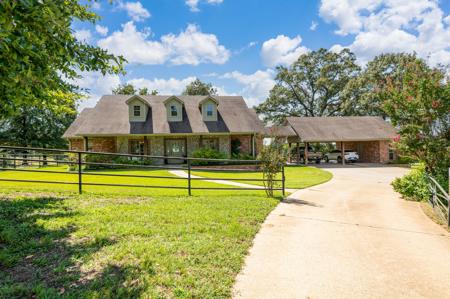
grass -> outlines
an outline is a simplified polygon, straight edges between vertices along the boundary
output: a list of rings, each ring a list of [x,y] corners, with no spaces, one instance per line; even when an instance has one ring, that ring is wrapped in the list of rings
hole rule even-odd
[[[187,187],[187,180],[178,178],[165,170],[129,170],[123,169],[121,170],[101,170],[86,172],[96,174],[110,174],[133,175],[170,177],[168,178],[138,178],[103,176],[99,176],[83,174],[82,182],[87,183],[116,184],[135,185],[158,186],[163,186],[168,188],[162,189],[129,187],[93,186],[83,185],[83,192],[95,194],[115,194],[128,195],[151,196],[165,195],[166,196],[176,196],[185,195],[189,192],[184,189],[177,189],[177,187]],[[78,183],[78,173],[68,173],[66,165],[59,167],[47,167],[38,169],[44,171],[57,171],[57,173],[15,172],[11,170],[0,172],[0,179],[9,179],[53,181]],[[10,190],[35,191],[52,191],[61,192],[65,191],[78,192],[78,185],[49,184],[37,183],[10,182],[0,181],[0,188]],[[193,188],[198,187],[233,187],[195,180],[192,180],[191,185]],[[219,191],[207,190],[192,190],[193,194],[213,195]],[[222,194],[232,194],[232,191],[220,191]],[[265,191],[259,191],[262,195]]]
[[[261,194],[175,196],[131,197],[122,196],[84,195],[80,196],[63,193],[20,194],[11,190],[0,195],[0,298],[53,298],[57,297],[74,298],[124,298],[135,297],[158,298],[218,298],[229,297],[234,279],[239,271],[254,236],[267,215],[278,203],[278,199],[270,199]]]
[[[295,189],[301,189],[323,183],[328,181],[332,178],[332,174],[329,172],[316,167],[304,166],[286,166],[285,168],[286,188]],[[236,179],[241,178],[262,179],[262,173],[258,172],[239,172],[225,171],[221,172],[211,171],[194,171],[192,174],[208,178],[234,178]],[[238,182],[262,186],[264,182],[260,181],[236,181]],[[281,175],[278,175],[277,179],[281,179]]]
[[[213,298],[226,298],[231,296],[231,289],[254,237],[261,224],[280,199],[266,198],[264,191],[224,191],[194,190],[192,197],[186,196],[187,190],[133,188],[97,186],[84,186],[84,195],[77,195],[77,185],[63,185],[9,182],[0,182],[0,298]],[[82,178],[86,182],[158,185],[173,187],[186,185],[186,181],[182,180],[89,176]],[[77,182],[77,175],[67,174],[65,166],[40,169],[62,172],[57,174],[44,173],[0,172],[0,178],[54,180]],[[298,187],[314,184],[329,178],[326,172],[304,167],[286,170],[288,181]],[[165,170],[117,170],[109,172],[118,174],[173,176]],[[224,187],[223,185],[193,180],[193,187]],[[316,180],[310,177],[299,180],[303,175],[320,175]]]

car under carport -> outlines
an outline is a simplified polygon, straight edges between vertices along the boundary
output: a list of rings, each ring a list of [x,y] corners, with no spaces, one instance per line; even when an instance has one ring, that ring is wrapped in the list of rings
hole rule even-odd
[[[298,158],[295,160],[300,161],[300,144],[304,143],[304,161],[308,164],[308,145],[312,143],[335,143],[337,149],[341,150],[343,157],[346,150],[353,150],[359,153],[360,162],[371,163],[387,163],[394,158],[395,154],[391,148],[391,144],[396,135],[396,131],[392,125],[380,117],[366,116],[351,116],[347,117],[287,117],[284,126],[278,127],[273,127],[267,130],[272,136],[285,137],[291,153],[292,146],[296,146]],[[345,164],[345,159],[342,159],[342,163]]]

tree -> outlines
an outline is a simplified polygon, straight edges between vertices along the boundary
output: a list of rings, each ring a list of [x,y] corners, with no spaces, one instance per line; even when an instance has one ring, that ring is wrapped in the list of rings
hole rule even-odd
[[[281,123],[287,116],[324,116],[345,115],[347,107],[350,106],[342,92],[349,81],[358,76],[360,70],[359,66],[355,63],[356,59],[354,54],[347,49],[345,49],[338,53],[335,53],[325,49],[320,49],[300,56],[290,67],[277,66],[276,84],[270,92],[268,99],[260,105],[256,107],[256,111],[264,115],[265,120],[269,120]]]
[[[276,181],[277,176],[282,170],[283,165],[287,162],[287,154],[286,149],[284,146],[284,142],[278,138],[274,137],[273,136],[272,141],[269,145],[263,147],[260,152],[258,156],[258,160],[261,160],[261,168],[263,173],[264,185],[267,197],[273,197],[274,195],[273,189],[278,187],[278,183],[280,183]]]
[[[188,84],[185,89],[182,93],[184,95],[217,95],[217,89],[210,83],[205,83],[201,81],[197,78],[196,80]]]
[[[450,144],[450,83],[445,78],[446,69],[437,68],[431,69],[419,58],[402,66],[402,76],[387,76],[379,88],[377,97],[382,100],[382,108],[394,125],[398,128],[399,134],[395,141],[396,146],[402,154],[415,158],[424,163],[427,172],[439,176],[446,176],[450,162],[448,152]]]
[[[0,142],[6,144],[18,146],[46,147],[59,148],[66,147],[66,141],[61,138],[67,128],[74,120],[76,115],[75,111],[75,107],[71,107],[73,112],[67,113],[56,113],[51,109],[43,108],[39,108],[35,106],[21,106],[17,114],[0,121]]]
[[[360,76],[352,79],[346,86],[344,93],[345,97],[352,100],[347,101],[352,104],[347,107],[348,113],[354,115],[362,115],[387,116],[382,106],[383,102],[379,92],[386,84],[386,80],[397,81],[402,80],[405,71],[408,65],[412,63],[419,63],[422,67],[426,67],[426,61],[417,58],[416,54],[400,53],[389,53],[380,55],[371,60],[362,72]]]
[[[125,85],[120,85],[114,89],[112,90],[113,94],[131,95],[135,95],[137,92],[136,88],[131,84],[123,84]]]
[[[90,11],[88,6],[75,0],[62,1],[58,0],[26,1],[5,0],[0,2],[0,120],[19,113],[21,108],[35,106],[44,109],[50,109],[57,113],[70,113],[79,93],[79,88],[71,82],[79,78],[78,71],[99,71],[104,74],[109,73],[119,73],[123,72],[124,57],[115,56],[100,48],[76,39],[73,34],[72,23],[76,21],[95,23],[99,18],[96,14]]]

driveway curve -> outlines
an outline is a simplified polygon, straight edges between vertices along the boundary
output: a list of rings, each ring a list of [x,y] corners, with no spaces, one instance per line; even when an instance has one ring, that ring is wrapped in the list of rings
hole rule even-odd
[[[365,167],[352,166],[326,169],[334,174],[334,178],[327,183],[295,192],[269,215],[255,239],[242,271],[238,276],[233,293],[235,298],[439,298],[450,298],[450,234],[425,216],[418,203],[402,200],[392,189],[390,183],[393,179],[406,173],[408,169],[393,167]]]

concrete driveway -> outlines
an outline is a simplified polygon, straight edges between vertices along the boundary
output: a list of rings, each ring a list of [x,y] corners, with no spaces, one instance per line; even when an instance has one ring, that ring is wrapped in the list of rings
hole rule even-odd
[[[289,199],[279,205],[268,217],[257,235],[244,267],[237,279],[234,290],[234,297],[240,298],[450,298],[450,234],[426,217],[417,203],[404,201],[392,189],[390,182],[396,177],[407,173],[407,168],[362,166],[336,167],[328,169],[335,176],[330,182],[294,193]]]

